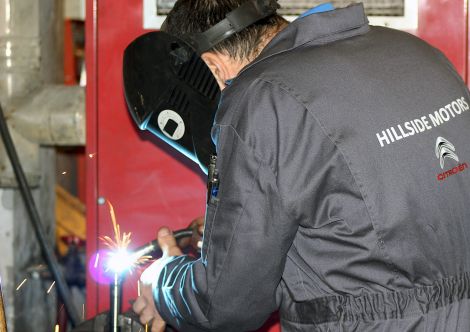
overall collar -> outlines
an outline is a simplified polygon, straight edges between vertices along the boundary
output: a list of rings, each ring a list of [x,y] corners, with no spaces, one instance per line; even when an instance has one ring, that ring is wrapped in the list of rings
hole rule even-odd
[[[347,7],[328,11],[324,11],[300,17],[291,23],[283,30],[271,40],[256,59],[242,70],[239,75],[259,62],[274,55],[288,51],[308,43],[322,44],[363,34],[369,32],[368,20],[364,10],[363,3],[351,5]]]

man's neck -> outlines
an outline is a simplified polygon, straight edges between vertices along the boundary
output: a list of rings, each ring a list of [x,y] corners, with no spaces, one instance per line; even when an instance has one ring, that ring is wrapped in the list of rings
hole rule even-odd
[[[259,44],[256,50],[253,52],[251,57],[247,59],[236,59],[232,57],[226,53],[214,53],[219,61],[224,64],[224,76],[218,76],[214,74],[215,76],[219,77],[218,82],[222,90],[225,88],[227,81],[222,79],[231,79],[237,77],[242,70],[256,60],[266,46],[271,42],[274,37],[288,26],[288,24],[286,21],[285,24],[283,24],[277,28],[269,30]]]
[[[265,36],[261,41],[257,49],[253,54],[252,58],[245,64],[245,66],[254,61],[261,53],[270,42],[283,30],[288,26],[288,22],[287,21],[275,29],[272,29],[267,32]]]

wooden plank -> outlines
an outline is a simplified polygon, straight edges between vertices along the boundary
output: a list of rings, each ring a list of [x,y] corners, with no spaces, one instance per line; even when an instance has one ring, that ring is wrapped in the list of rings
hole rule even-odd
[[[7,325],[6,320],[5,309],[4,305],[2,292],[1,287],[1,283],[0,285],[0,332],[7,332]]]

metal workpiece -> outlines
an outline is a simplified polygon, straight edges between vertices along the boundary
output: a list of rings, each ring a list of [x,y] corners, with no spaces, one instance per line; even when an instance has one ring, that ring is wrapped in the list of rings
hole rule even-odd
[[[122,286],[123,276],[119,273],[114,273],[113,283],[110,286],[110,301],[109,324],[107,332],[121,332],[119,317],[121,313],[122,299]]]
[[[123,286],[131,268],[132,263],[146,256],[156,258],[161,256],[162,252],[159,246],[158,239],[156,239],[126,253],[127,257],[126,261],[131,263],[130,265],[122,269],[115,269],[111,268],[112,276],[109,286],[109,311],[102,313],[83,323],[76,327],[73,332],[85,331],[90,332],[131,332],[144,331],[145,327],[140,324],[138,315],[134,311],[122,312],[123,296]],[[194,230],[190,228],[173,231],[173,235],[176,241],[180,241],[184,238],[190,238],[194,235]],[[170,326],[165,329],[166,332],[173,331]]]
[[[108,332],[110,328],[109,323],[109,312],[101,313],[94,318],[83,323],[71,331],[74,332]],[[120,329],[120,332],[143,332],[147,329],[139,322],[139,318],[132,310],[118,316],[118,325]]]
[[[43,145],[68,146],[85,145],[85,93],[84,88],[78,86],[46,85],[36,93],[22,105],[15,112],[11,113],[9,122],[12,128],[32,142]]]

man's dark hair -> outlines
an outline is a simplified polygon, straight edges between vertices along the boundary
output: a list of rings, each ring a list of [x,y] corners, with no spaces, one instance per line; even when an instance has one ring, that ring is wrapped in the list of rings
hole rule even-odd
[[[166,32],[179,37],[194,33],[204,32],[225,18],[228,13],[236,9],[248,0],[178,0],[174,7],[168,15],[165,24],[165,30]],[[250,60],[260,52],[260,44],[268,34],[278,31],[280,27],[284,25],[286,21],[283,17],[277,14],[274,14],[261,20],[214,46],[210,51],[214,51],[227,54],[233,58],[239,60]]]

